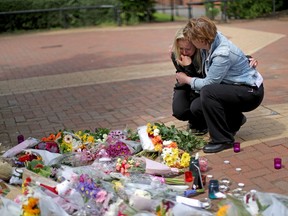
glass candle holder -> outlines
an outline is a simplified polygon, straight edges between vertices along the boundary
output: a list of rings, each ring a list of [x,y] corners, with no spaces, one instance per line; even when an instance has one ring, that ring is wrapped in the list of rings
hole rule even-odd
[[[236,153],[240,152],[240,142],[235,142],[233,146],[235,154]]]
[[[199,200],[201,204],[201,207],[205,209],[209,209],[211,206],[211,200],[208,198],[203,198],[199,199]]]
[[[17,138],[18,144],[19,144],[24,141],[24,136],[21,134],[17,136]]]
[[[208,169],[208,162],[207,158],[203,157],[200,157],[199,160],[200,171],[202,172],[206,172]]]
[[[184,172],[185,182],[192,182],[193,180],[193,176],[192,171],[186,171]]]
[[[274,158],[274,168],[277,169],[281,169],[282,167],[282,159],[280,158]]]

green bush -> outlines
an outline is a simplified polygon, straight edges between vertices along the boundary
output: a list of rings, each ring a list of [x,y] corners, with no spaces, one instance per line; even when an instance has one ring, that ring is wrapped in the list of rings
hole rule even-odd
[[[98,25],[104,22],[115,22],[115,10],[112,8],[108,8],[102,9],[91,9],[69,10],[60,12],[58,11],[49,12],[29,13],[20,14],[4,15],[0,15],[0,32],[20,30],[45,29],[53,28],[58,27],[74,27],[85,26]],[[0,0],[0,12],[35,10],[40,9],[63,8],[82,6],[109,5],[116,5],[117,0],[55,0]]]
[[[0,12],[19,11],[58,8],[64,8],[84,6],[110,5],[114,5],[116,8],[86,9],[71,10],[33,13],[26,13],[7,15],[0,15],[0,32],[3,32],[19,30],[46,29],[64,27],[64,28],[71,27],[102,25],[104,23],[112,24],[110,23],[118,24],[118,19],[116,20],[118,13],[116,6],[120,8],[121,16],[126,24],[130,24],[142,22],[152,21],[153,18],[155,0],[0,0]]]
[[[229,18],[244,19],[249,19],[263,16],[263,15],[271,13],[273,11],[273,7],[272,0],[229,0],[227,4],[227,14]],[[282,6],[283,2],[283,0],[275,0],[275,2],[276,10]]]
[[[215,7],[215,4],[213,3],[206,3],[205,6],[206,12],[206,16],[213,20],[214,20],[216,16],[220,13],[220,9]]]
[[[126,24],[137,23],[145,21],[151,21],[155,18],[153,18],[153,14],[155,11],[154,6],[156,2],[154,1],[156,0],[119,0],[121,7],[121,16],[125,22]]]

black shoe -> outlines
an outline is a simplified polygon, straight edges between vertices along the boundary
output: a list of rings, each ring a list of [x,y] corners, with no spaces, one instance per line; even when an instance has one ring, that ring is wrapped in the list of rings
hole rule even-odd
[[[203,147],[203,152],[206,153],[216,153],[226,149],[233,148],[233,143],[228,143],[216,144],[209,142],[211,143],[209,143]]]
[[[240,127],[244,125],[246,123],[247,119],[245,115],[244,116],[243,114],[241,123]],[[232,135],[235,136],[238,131],[234,131],[233,133],[232,131]]]

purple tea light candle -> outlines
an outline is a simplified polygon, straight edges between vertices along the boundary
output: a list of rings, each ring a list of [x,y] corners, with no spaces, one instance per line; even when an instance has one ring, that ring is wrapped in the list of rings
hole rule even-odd
[[[235,142],[233,146],[235,154],[236,153],[240,152],[240,142]]]
[[[19,144],[24,141],[24,136],[21,134],[17,136],[17,138],[18,144]]]
[[[277,169],[281,169],[282,167],[282,159],[280,158],[274,158],[274,168]]]

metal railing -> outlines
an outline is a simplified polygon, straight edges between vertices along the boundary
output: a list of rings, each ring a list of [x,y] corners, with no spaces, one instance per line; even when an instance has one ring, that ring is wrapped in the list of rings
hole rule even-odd
[[[68,25],[67,25],[64,14],[65,14],[65,11],[69,11],[87,9],[85,10],[106,9],[113,9],[114,11],[114,19],[118,26],[122,25],[121,24],[120,12],[120,8],[116,6],[112,5],[98,5],[96,6],[82,6],[72,7],[58,8],[40,9],[28,10],[12,11],[0,12],[0,16],[8,15],[12,15],[38,13],[44,13],[55,12],[59,12],[59,16],[61,17],[64,29],[65,27],[66,29]]]
[[[227,4],[228,0],[206,0],[208,1],[194,2],[187,3],[188,7],[189,20],[191,18],[193,18],[192,11],[192,6],[195,5],[204,5],[210,3],[215,3],[213,4],[221,3],[219,4],[224,3],[223,8],[221,19],[223,21],[227,22]]]

